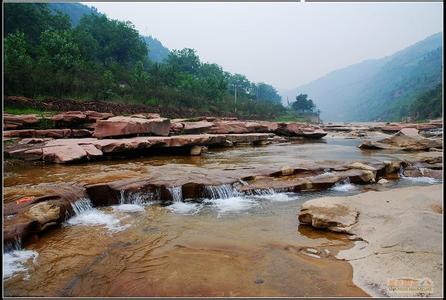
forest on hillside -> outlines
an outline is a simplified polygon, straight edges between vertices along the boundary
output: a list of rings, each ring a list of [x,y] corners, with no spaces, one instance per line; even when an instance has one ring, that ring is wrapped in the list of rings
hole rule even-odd
[[[109,19],[106,15],[98,13],[84,14],[74,23],[67,14],[50,9],[47,3],[6,3],[4,7],[4,86],[6,95],[17,95],[35,98],[51,97],[116,101],[176,107],[187,107],[220,115],[235,112],[242,117],[255,117],[273,118],[285,113],[287,109],[281,105],[281,98],[274,87],[265,83],[252,83],[244,75],[227,73],[219,65],[201,61],[194,49],[171,50],[166,58],[159,62],[150,59],[146,41],[139,34],[132,23]]]

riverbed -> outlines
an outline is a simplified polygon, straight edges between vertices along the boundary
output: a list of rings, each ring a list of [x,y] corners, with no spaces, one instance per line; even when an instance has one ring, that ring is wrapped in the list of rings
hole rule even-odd
[[[76,214],[63,224],[31,240],[19,250],[5,254],[7,271],[4,281],[5,295],[10,296],[302,296],[368,296],[352,283],[352,269],[349,263],[336,259],[335,255],[340,251],[352,247],[353,243],[346,235],[323,231],[300,225],[296,216],[303,202],[317,197],[354,195],[369,190],[386,190],[398,187],[439,183],[429,178],[413,179],[402,178],[383,185],[356,185],[346,182],[322,192],[283,193],[267,191],[257,195],[244,195],[222,190],[216,191],[210,199],[190,199],[168,203],[145,201],[123,196],[121,204],[109,207],[93,208],[87,198],[77,202]],[[405,157],[409,154],[386,151],[363,151],[357,148],[359,139],[327,138],[320,141],[302,141],[253,147],[236,147],[229,149],[210,149],[203,156],[166,155],[127,158],[76,165],[52,165],[10,162],[5,166],[4,185],[5,203],[22,197],[44,193],[46,185],[56,185],[68,182],[87,183],[101,183],[126,178],[138,178],[162,167],[173,177],[185,172],[227,169],[244,169],[263,165],[284,166],[302,161],[381,161]]]

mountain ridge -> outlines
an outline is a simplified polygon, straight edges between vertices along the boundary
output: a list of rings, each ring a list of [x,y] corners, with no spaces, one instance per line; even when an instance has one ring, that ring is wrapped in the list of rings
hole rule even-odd
[[[407,113],[407,109],[417,96],[433,88],[441,81],[442,65],[442,32],[439,32],[385,57],[377,59],[370,59],[332,71],[317,79],[293,89],[281,92],[284,98],[288,97],[292,99],[299,93],[308,94],[322,110],[322,119],[328,121],[354,121],[395,120],[400,119]]]

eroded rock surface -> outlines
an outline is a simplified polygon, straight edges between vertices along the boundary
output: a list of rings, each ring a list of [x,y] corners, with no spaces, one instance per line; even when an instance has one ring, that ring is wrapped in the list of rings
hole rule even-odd
[[[145,135],[168,136],[170,129],[170,119],[158,118],[151,119],[131,117],[118,116],[109,118],[106,120],[100,120],[96,122],[96,126],[94,132],[94,136],[98,138],[104,138],[137,135]]]
[[[361,149],[392,150],[417,151],[427,151],[431,149],[442,149],[442,139],[433,139],[425,138],[418,134],[418,129],[414,128],[404,128],[391,137],[387,138],[377,141],[366,141],[359,145],[360,150]]]
[[[312,225],[317,228],[325,228],[329,230],[347,232],[361,239],[352,249],[341,251],[337,257],[348,261],[352,264],[354,272],[354,282],[360,287],[373,296],[404,296],[389,290],[388,279],[402,279],[407,278],[420,279],[427,278],[433,281],[433,291],[424,295],[433,296],[442,296],[442,232],[442,184],[433,186],[401,188],[382,192],[369,192],[353,196],[343,197],[327,197],[311,200],[304,204],[299,214],[300,223]],[[418,296],[423,295],[415,291],[405,296]]]

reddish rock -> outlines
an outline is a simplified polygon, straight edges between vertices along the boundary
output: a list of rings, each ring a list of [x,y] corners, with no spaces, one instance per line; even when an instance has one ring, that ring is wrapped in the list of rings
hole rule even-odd
[[[275,131],[276,134],[281,135],[292,137],[303,137],[313,139],[318,139],[323,137],[328,134],[317,126],[310,125],[298,123],[278,123],[278,127]]]
[[[59,163],[63,163],[79,161],[88,157],[87,153],[82,146],[75,144],[71,145],[47,147],[42,148],[43,153],[41,154],[43,155],[42,159],[45,161]]]
[[[156,119],[161,118],[160,114],[154,113],[141,113],[139,114],[135,114],[130,116],[134,118],[153,119]]]
[[[84,129],[44,129],[42,130],[26,129],[23,130],[7,130],[3,132],[3,136],[9,138],[13,137],[28,138],[45,137],[58,139],[59,138],[82,137],[92,137],[92,132],[88,130]]]
[[[268,126],[255,122],[246,122],[235,120],[221,120],[214,122],[214,126],[209,130],[209,133],[216,134],[233,134],[254,133],[265,133],[269,132]]]
[[[86,121],[95,122],[98,120],[102,120],[107,119],[114,116],[112,113],[104,113],[93,111],[85,111],[84,113],[86,116]]]
[[[27,127],[31,126],[39,122],[39,118],[34,114],[24,115],[16,115],[4,114],[3,117],[4,129],[15,129]]]
[[[94,136],[100,138],[117,137],[121,136],[140,135],[147,135],[168,136],[170,129],[170,120],[165,118],[149,119],[136,118],[119,116],[120,117],[113,117],[106,120],[100,120],[98,121],[94,132]]]
[[[87,121],[87,116],[84,112],[78,111],[66,111],[68,112],[63,112],[56,115],[51,118],[55,123],[56,127],[68,127],[77,126]]]
[[[214,123],[206,121],[201,121],[197,122],[185,122],[183,123],[184,127],[183,126],[182,133],[185,134],[196,134],[207,133],[214,125]]]

